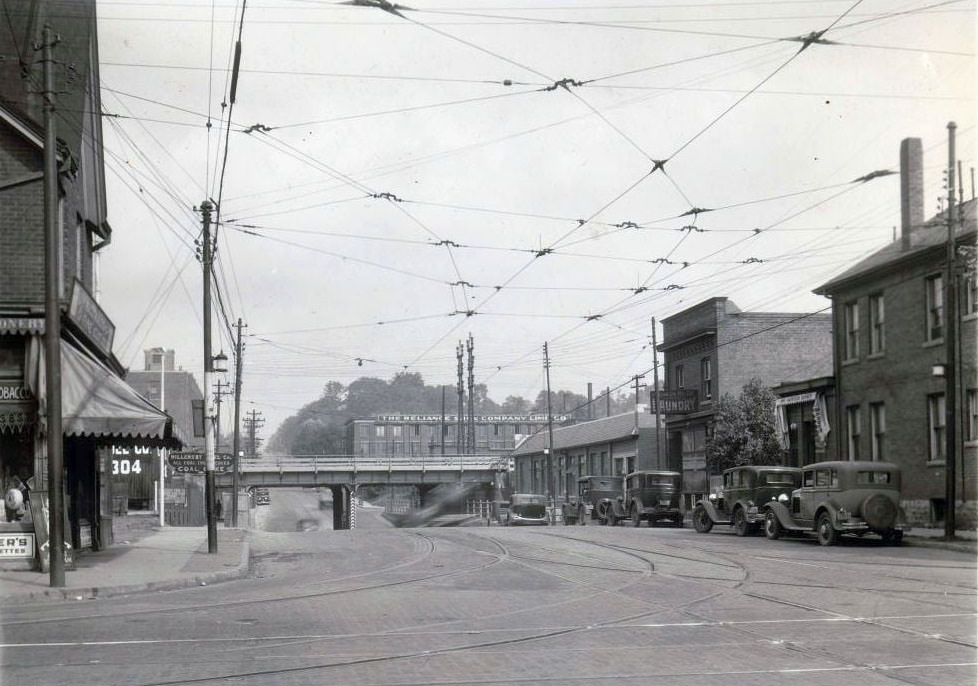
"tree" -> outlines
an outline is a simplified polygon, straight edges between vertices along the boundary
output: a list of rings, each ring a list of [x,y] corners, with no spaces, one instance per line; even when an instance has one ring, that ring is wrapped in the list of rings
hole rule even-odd
[[[783,463],[783,451],[779,443],[775,421],[775,395],[769,388],[765,387],[760,379],[754,378],[744,386],[739,397],[726,394],[718,400],[714,409],[713,430],[706,440],[706,454],[707,466],[710,473],[717,474],[731,467],[748,464],[765,465],[774,465]]]
[[[502,414],[518,415],[528,413],[530,408],[530,402],[521,396],[513,396],[511,395],[506,397],[500,408]]]

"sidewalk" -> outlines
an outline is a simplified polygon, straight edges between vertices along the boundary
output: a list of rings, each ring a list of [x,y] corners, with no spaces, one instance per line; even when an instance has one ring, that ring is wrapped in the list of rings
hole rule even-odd
[[[34,571],[0,571],[0,603],[7,604],[50,599],[86,600],[98,597],[174,589],[209,584],[243,577],[248,573],[249,549],[246,530],[217,528],[218,553],[208,554],[206,527],[159,527],[130,544],[116,544],[104,550],[83,553],[76,557],[74,570],[65,571],[65,588],[50,588],[48,574]]]
[[[944,530],[935,528],[915,527],[905,534],[904,545],[938,548],[970,553],[978,556],[978,531],[966,529],[956,529],[956,541],[943,541]]]

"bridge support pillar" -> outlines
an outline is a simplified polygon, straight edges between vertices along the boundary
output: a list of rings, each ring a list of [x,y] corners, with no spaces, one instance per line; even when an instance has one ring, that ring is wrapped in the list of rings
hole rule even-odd
[[[351,529],[351,507],[352,491],[346,486],[339,485],[330,487],[333,498],[333,530]]]
[[[420,510],[431,504],[430,500],[428,496],[437,486],[439,484],[417,484],[416,488],[418,496],[418,506]]]

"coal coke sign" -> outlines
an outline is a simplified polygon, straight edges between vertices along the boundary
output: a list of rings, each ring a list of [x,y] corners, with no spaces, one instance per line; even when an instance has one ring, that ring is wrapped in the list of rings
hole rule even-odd
[[[206,460],[203,452],[173,452],[168,457],[168,462],[175,473],[204,473],[206,469]],[[215,454],[215,473],[227,473],[232,471],[233,458],[231,454]]]

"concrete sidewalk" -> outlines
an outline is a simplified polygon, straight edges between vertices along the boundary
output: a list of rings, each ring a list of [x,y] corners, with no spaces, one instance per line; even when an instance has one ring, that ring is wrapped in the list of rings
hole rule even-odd
[[[905,534],[904,545],[938,548],[970,553],[978,556],[978,530],[958,529],[954,541],[944,541],[944,529],[915,527]]]
[[[65,572],[65,588],[49,587],[49,574],[32,571],[0,571],[0,605],[49,599],[84,599],[204,585],[243,577],[248,573],[249,549],[246,530],[218,528],[218,553],[207,553],[207,527],[167,527],[154,529],[131,544],[116,544],[104,550],[83,553],[75,558],[75,568]]]

